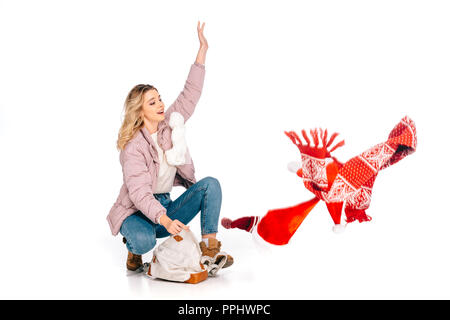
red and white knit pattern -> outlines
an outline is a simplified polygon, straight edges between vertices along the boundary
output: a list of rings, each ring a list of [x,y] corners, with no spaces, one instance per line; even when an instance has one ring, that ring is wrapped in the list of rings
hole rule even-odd
[[[326,164],[327,164],[325,159],[316,158],[306,154],[302,154],[302,160],[303,176],[303,180],[305,184],[308,189],[313,188],[313,184],[318,186],[320,188],[328,188],[328,183],[326,171]]]
[[[306,188],[322,200],[328,203],[345,203],[345,210],[348,223],[355,220],[366,221],[371,219],[363,212],[370,206],[373,185],[379,171],[397,162],[416,150],[417,141],[415,123],[409,117],[404,117],[394,128],[390,133],[387,141],[378,144],[341,165],[335,176],[327,174],[326,158],[331,158],[330,152],[324,151],[322,147],[318,147],[317,141],[318,131],[311,131],[311,135],[316,135],[316,139],[312,139],[316,145],[311,145],[303,129],[302,134],[308,144],[303,144],[298,135],[292,132],[286,133],[299,148],[302,156],[302,175]],[[327,141],[326,131],[320,130],[320,137],[324,146],[328,147],[331,143]],[[328,190],[328,183],[332,183],[330,188]],[[359,218],[354,218],[356,213]]]

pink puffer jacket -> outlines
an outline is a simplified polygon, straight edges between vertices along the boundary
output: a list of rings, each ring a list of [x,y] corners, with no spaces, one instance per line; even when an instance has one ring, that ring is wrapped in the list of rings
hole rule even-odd
[[[117,235],[124,220],[138,210],[155,223],[160,216],[166,213],[166,210],[153,195],[156,185],[159,169],[159,162],[157,150],[153,140],[147,129],[143,127],[134,136],[120,153],[120,161],[123,173],[123,183],[118,197],[107,217],[112,234]],[[179,112],[184,118],[185,122],[190,118],[201,95],[205,73],[205,67],[195,62],[191,67],[183,90],[175,101],[165,112],[165,120],[160,122],[158,126],[158,143],[164,151],[172,148],[171,134],[172,130],[168,123],[172,112]],[[177,172],[174,182],[174,186],[181,185],[187,188],[196,182],[194,165],[188,151],[186,155],[186,163],[177,167]]]

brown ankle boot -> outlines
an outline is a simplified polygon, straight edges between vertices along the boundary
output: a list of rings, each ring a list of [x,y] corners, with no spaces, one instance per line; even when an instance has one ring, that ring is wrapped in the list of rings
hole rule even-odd
[[[141,255],[137,255],[130,252],[128,252],[127,262],[126,265],[127,269],[131,271],[135,271],[140,268],[143,264],[142,261],[142,257]]]
[[[206,246],[205,242],[201,241],[199,245],[202,252],[202,256],[206,256],[213,257],[218,253],[220,252],[221,246],[221,242],[214,238],[209,238],[208,241],[208,246]],[[227,256],[227,260],[223,267],[224,268],[226,268],[232,265],[234,261],[232,256],[228,255]],[[224,256],[218,256],[216,262],[214,263],[218,264],[219,262]]]
[[[127,269],[131,271],[135,271],[141,267],[143,265],[142,260],[142,256],[140,255],[136,255],[130,252],[128,252],[127,263],[126,262]],[[124,236],[122,240],[125,245],[128,242]]]

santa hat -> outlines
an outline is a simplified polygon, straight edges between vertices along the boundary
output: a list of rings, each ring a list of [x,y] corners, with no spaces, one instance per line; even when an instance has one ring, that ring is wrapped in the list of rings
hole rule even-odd
[[[257,237],[262,239],[269,244],[278,245],[284,245],[288,243],[290,239],[306,217],[318,202],[319,198],[314,198],[310,200],[291,207],[279,209],[270,210],[261,218],[257,216],[248,216],[233,220],[224,217],[221,222],[223,227],[227,229],[236,228],[255,233]]]

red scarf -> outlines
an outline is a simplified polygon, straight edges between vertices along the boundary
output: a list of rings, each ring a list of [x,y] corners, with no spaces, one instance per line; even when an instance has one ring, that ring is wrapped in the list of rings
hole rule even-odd
[[[311,140],[303,129],[302,134],[305,144],[294,131],[284,132],[300,150],[303,167],[296,172],[303,180],[305,187],[315,195],[313,199],[295,206],[281,209],[269,210],[265,216],[260,219],[253,217],[246,217],[233,221],[225,219],[221,222],[225,227],[234,228],[248,229],[247,220],[258,221],[257,232],[267,242],[279,245],[286,244],[309,213],[320,200],[324,201],[335,224],[340,226],[342,211],[344,209],[347,224],[356,220],[360,222],[370,221],[371,217],[365,213],[370,204],[373,185],[379,171],[399,161],[416,150],[417,141],[415,124],[410,118],[404,117],[394,128],[390,133],[386,141],[378,144],[343,164],[331,155],[334,150],[344,145],[344,140],[331,147],[338,134],[335,133],[328,138],[327,130],[310,130]]]

